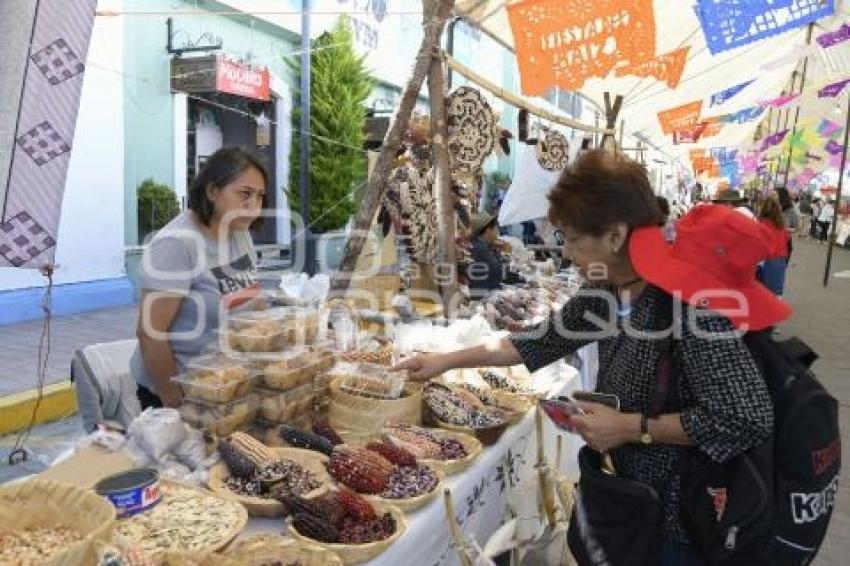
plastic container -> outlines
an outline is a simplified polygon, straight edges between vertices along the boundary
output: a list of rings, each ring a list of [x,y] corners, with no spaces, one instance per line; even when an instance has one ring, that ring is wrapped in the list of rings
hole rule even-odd
[[[232,315],[228,321],[229,340],[233,348],[243,351],[266,352],[280,351],[286,345],[302,345],[314,343],[318,334],[320,311],[315,307],[278,307],[262,311],[251,311]]]
[[[173,378],[172,381],[179,383],[186,397],[209,403],[225,404],[244,396],[252,390],[254,383],[255,371],[249,363],[233,359],[221,354],[210,354],[194,359],[186,364],[184,373]]]
[[[399,398],[407,380],[407,372],[392,371],[383,365],[364,363],[340,363],[335,366],[330,374],[333,379],[339,378],[339,389],[345,393],[367,398],[391,400]]]
[[[277,355],[271,358],[263,358],[258,364],[258,370],[263,378],[263,383],[267,387],[279,390],[286,390],[301,386],[312,382],[316,375],[333,367],[336,359],[331,351],[315,346],[299,347]]]
[[[251,394],[227,404],[218,404],[212,405],[190,399],[185,400],[179,409],[182,419],[192,426],[206,431],[217,436],[226,436],[249,425],[257,415],[259,404],[255,394]]]
[[[307,307],[287,307],[286,310],[289,311],[289,315],[285,322],[286,327],[294,345],[309,344],[313,344],[317,339],[319,327],[320,313],[317,308]]]
[[[258,389],[257,394],[259,401],[259,417],[271,424],[290,423],[311,411],[314,398],[312,384],[305,385],[285,392],[269,389]]]
[[[288,391],[279,391],[272,389],[257,389],[257,396],[259,400],[259,416],[267,422],[277,424],[291,422],[312,409],[313,405],[313,384],[307,384]]]

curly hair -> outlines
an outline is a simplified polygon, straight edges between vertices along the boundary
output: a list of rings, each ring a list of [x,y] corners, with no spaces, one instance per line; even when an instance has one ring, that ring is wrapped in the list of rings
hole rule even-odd
[[[611,225],[624,222],[630,229],[646,226],[664,225],[664,217],[652,189],[644,167],[638,163],[624,156],[597,149],[584,153],[564,171],[549,195],[549,219],[557,226],[566,226],[586,234],[600,237]]]

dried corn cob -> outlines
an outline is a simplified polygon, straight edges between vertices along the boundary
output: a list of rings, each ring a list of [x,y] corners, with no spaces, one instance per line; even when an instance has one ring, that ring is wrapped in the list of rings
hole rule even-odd
[[[242,478],[248,478],[260,468],[274,462],[275,456],[268,447],[243,432],[235,432],[228,437],[219,441],[218,448],[228,468],[233,475]]]
[[[393,445],[401,447],[409,451],[418,458],[433,459],[438,458],[441,452],[441,448],[439,444],[426,439],[408,431],[400,430],[396,430],[391,434],[387,435],[387,438]]]
[[[453,394],[460,399],[465,402],[470,406],[477,409],[481,409],[485,406],[481,399],[472,392],[468,390],[461,388],[456,388],[452,390]]]
[[[350,490],[343,490],[338,493],[337,498],[339,503],[348,515],[359,521],[373,520],[377,517],[376,512],[369,502]]]
[[[291,525],[302,535],[320,542],[331,543],[338,542],[340,538],[339,531],[324,518],[309,514],[296,514]]]
[[[409,467],[415,467],[417,463],[416,457],[409,451],[402,447],[382,442],[371,442],[366,445],[366,448],[379,454],[396,466]]]
[[[334,429],[330,425],[327,419],[320,419],[312,422],[312,428],[314,433],[328,440],[333,446],[344,443],[342,439]]]
[[[333,525],[338,528],[341,526],[342,520],[346,517],[348,513],[347,509],[343,506],[340,500],[340,492],[331,491],[314,499],[316,503],[320,508],[324,517]]]
[[[348,486],[358,492],[373,494],[379,493],[386,488],[389,478],[389,473],[380,467],[372,465],[368,461],[360,459],[350,451],[337,449],[333,451],[328,464],[328,471],[335,480]],[[364,448],[363,452],[370,452]]]
[[[378,473],[388,475],[395,471],[396,466],[379,454],[363,447],[352,447],[350,450],[355,459],[367,467],[378,471]]]
[[[330,441],[316,434],[310,433],[289,425],[280,425],[278,429],[279,436],[288,444],[295,447],[304,448],[320,452],[329,455],[333,452],[333,446]]]

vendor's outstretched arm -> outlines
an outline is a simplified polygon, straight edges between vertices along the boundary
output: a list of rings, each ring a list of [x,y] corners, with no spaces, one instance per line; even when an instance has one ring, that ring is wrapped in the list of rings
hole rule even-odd
[[[509,366],[518,364],[522,362],[520,355],[509,338],[506,337],[490,341],[482,345],[446,353],[428,353],[418,355],[403,362],[393,369],[408,370],[410,374],[410,379],[420,381],[429,379],[451,369],[465,368]]]

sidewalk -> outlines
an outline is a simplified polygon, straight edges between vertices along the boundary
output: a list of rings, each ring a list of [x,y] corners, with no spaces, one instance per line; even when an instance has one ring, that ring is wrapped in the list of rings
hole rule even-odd
[[[137,307],[127,307],[54,318],[51,326],[50,355],[48,361],[46,385],[69,379],[71,361],[75,350],[91,344],[135,337]],[[38,349],[43,327],[42,321],[33,321],[19,324],[0,327],[0,343],[3,347],[0,351],[0,398],[5,396],[34,388],[37,381]]]

